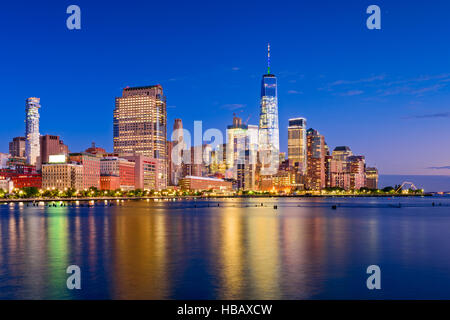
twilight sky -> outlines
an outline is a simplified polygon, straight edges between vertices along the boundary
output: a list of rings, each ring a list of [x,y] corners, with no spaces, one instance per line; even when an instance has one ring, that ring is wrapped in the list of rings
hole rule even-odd
[[[59,134],[72,152],[86,149],[92,141],[112,152],[112,115],[115,98],[125,86],[163,85],[168,101],[168,126],[170,135],[174,118],[182,118],[185,128],[192,129],[194,120],[203,120],[203,129],[214,128],[225,130],[235,112],[250,124],[258,124],[261,75],[266,72],[266,44],[271,43],[271,71],[278,77],[281,150],[287,151],[287,122],[290,117],[305,116],[309,125],[323,134],[331,148],[346,144],[357,154],[365,154],[367,165],[377,165],[381,174],[450,174],[450,1],[317,0],[293,1],[169,1],[36,1],[4,2],[0,10],[1,49],[0,54],[0,85],[1,101],[0,152],[8,152],[8,142],[15,136],[24,135],[24,104],[27,97],[36,96],[41,98],[41,134]],[[81,6],[81,30],[70,31],[66,27],[66,8],[72,4]],[[382,30],[366,29],[366,8],[372,4],[380,5]]]

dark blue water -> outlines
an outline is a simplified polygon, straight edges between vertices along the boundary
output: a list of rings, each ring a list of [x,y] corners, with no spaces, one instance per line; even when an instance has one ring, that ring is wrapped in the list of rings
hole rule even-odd
[[[0,298],[5,299],[348,299],[410,298],[415,299],[441,298],[450,300],[450,198],[366,198],[240,199],[177,201],[126,201],[112,207],[100,201],[91,207],[28,207],[24,204],[0,205]],[[82,274],[81,290],[68,290],[66,286],[66,267],[73,264],[80,266]],[[374,264],[381,267],[381,290],[368,290],[366,286],[366,267]],[[330,207],[334,204],[338,205],[336,211]]]

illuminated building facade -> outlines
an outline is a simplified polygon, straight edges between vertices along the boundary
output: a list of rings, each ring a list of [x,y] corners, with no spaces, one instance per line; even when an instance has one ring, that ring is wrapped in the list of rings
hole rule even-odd
[[[288,134],[288,159],[292,161],[297,169],[298,168],[300,174],[306,174],[307,170],[307,157],[306,120],[305,118],[293,118],[289,119]]]
[[[87,153],[73,153],[69,155],[69,162],[75,162],[83,166],[83,189],[87,189],[91,187],[96,187],[94,188],[100,189],[100,158],[94,155]]]
[[[270,73],[270,44],[268,47],[268,73],[263,76],[261,84],[261,92],[258,145],[259,159],[261,166],[261,173],[264,175],[277,173],[279,158],[279,133],[278,110],[277,85],[277,79],[274,75]]]
[[[100,159],[100,180],[102,184],[100,188],[103,190],[114,190],[119,188],[125,190],[135,190],[135,162],[126,159],[113,156],[109,156]]]
[[[9,161],[6,168],[0,170],[0,179],[9,179],[13,183],[15,188],[34,187],[41,188],[42,184],[42,179],[41,174],[36,173],[36,167],[20,162],[15,165],[13,162]]]
[[[378,178],[379,180],[378,172],[377,168],[373,167],[367,167],[365,171],[365,177],[366,181],[365,186],[370,189],[377,189],[378,187]]]
[[[350,189],[357,190],[361,188],[365,187],[365,157],[363,156],[350,156],[348,159],[349,163],[350,179]]]
[[[180,186],[182,190],[199,191],[204,191],[209,190],[225,192],[232,190],[232,182],[226,181],[222,179],[213,178],[205,177],[191,176],[187,176],[180,180]]]
[[[351,184],[350,167],[349,157],[353,156],[351,149],[347,146],[339,146],[334,149],[332,153],[332,157],[330,163],[330,187],[338,187],[347,190],[351,188]]]
[[[255,125],[242,124],[241,118],[234,116],[233,119],[233,124],[227,127],[227,145],[226,153],[227,167],[229,171],[229,176],[237,180],[237,189],[252,190],[256,189],[256,173],[257,161],[258,139],[258,127]]]
[[[309,129],[307,132],[307,169],[306,188],[310,190],[320,190],[324,188],[326,180],[325,177],[325,143],[324,136],[320,134],[317,130]]]
[[[171,143],[168,149],[170,149],[168,153],[169,161],[169,172],[170,178],[169,180],[171,185],[177,186],[179,181],[183,177],[182,163],[183,151],[185,148],[185,144],[183,140],[183,125],[181,119],[175,119],[173,128],[172,139]]]
[[[118,176],[101,176],[100,179],[100,189],[103,190],[110,190],[108,191],[120,189],[120,177]]]
[[[42,165],[42,189],[52,189],[54,188],[58,190],[72,189],[79,190],[83,190],[83,166],[79,164],[71,163],[50,163]]]
[[[26,100],[26,121],[25,119],[26,126],[25,135],[26,141],[26,145],[25,147],[27,162],[32,165],[36,165],[40,156],[40,145],[39,120],[40,116],[39,114],[40,102],[39,98],[32,97]]]
[[[123,158],[129,161],[134,163],[134,168],[135,172],[134,174],[135,180],[134,184],[136,189],[149,190],[161,190],[167,187],[164,177],[163,167],[161,163],[163,161],[151,157],[147,157],[142,155],[134,155],[132,156],[123,156]]]
[[[51,135],[44,135],[40,137],[40,155],[41,163],[49,163],[49,155],[64,155],[68,156],[69,152],[68,146],[63,143],[59,136]]]
[[[163,88],[159,85],[152,86],[127,88],[123,90],[122,97],[116,98],[114,114],[113,132],[114,142],[114,152],[121,155],[138,154],[159,160],[162,174],[161,181],[165,188],[167,185],[167,147],[166,143],[167,135],[167,127],[166,98],[163,93]]]

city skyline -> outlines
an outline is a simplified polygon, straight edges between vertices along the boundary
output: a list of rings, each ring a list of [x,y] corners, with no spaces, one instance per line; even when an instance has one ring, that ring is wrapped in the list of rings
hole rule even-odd
[[[306,6],[289,4],[292,13],[281,12],[274,7],[272,27],[261,35],[241,21],[232,27],[242,29],[244,38],[254,35],[248,43],[224,33],[226,24],[213,24],[211,32],[205,35],[210,43],[219,44],[219,52],[193,38],[188,43],[181,36],[218,16],[218,8],[214,7],[210,15],[188,25],[178,36],[171,28],[164,32],[172,37],[161,45],[162,50],[155,52],[151,44],[142,44],[138,37],[155,26],[125,9],[126,21],[118,26],[103,26],[104,20],[96,20],[101,11],[100,5],[80,3],[84,14],[83,27],[76,35],[59,26],[58,7],[48,9],[47,20],[36,24],[32,31],[24,18],[43,11],[38,5],[21,18],[14,4],[7,4],[7,11],[12,14],[1,21],[7,23],[6,30],[16,28],[15,34],[29,33],[30,39],[41,51],[32,56],[15,55],[11,66],[5,65],[5,76],[0,80],[3,88],[9,93],[2,103],[2,109],[9,108],[9,121],[0,129],[1,151],[6,153],[11,137],[23,136],[23,99],[32,96],[41,97],[41,134],[59,135],[73,151],[82,151],[93,141],[108,150],[112,150],[112,126],[109,120],[114,104],[113,100],[124,87],[161,83],[168,98],[168,124],[181,117],[185,127],[192,132],[193,120],[202,120],[205,128],[219,128],[224,132],[234,112],[244,119],[250,116],[249,124],[256,124],[258,116],[258,79],[264,70],[266,56],[263,52],[268,41],[272,44],[272,71],[278,76],[281,151],[287,151],[287,127],[289,118],[304,117],[308,119],[308,125],[323,134],[330,146],[349,145],[356,154],[365,154],[370,166],[376,166],[382,174],[449,174],[450,151],[443,147],[448,134],[449,71],[447,59],[449,46],[438,40],[440,32],[430,33],[439,28],[448,4],[437,4],[439,10],[433,10],[421,27],[408,25],[406,20],[420,17],[420,8],[413,3],[405,6],[380,1],[383,14],[383,29],[372,32],[364,27],[366,6],[352,2],[344,8],[332,3]],[[127,34],[138,30],[138,35],[127,39],[127,44],[136,49],[141,45],[151,62],[135,50],[132,56],[119,47],[117,53],[86,49],[112,45],[114,32]],[[3,60],[23,49],[13,38],[7,38],[8,51],[1,53]],[[41,76],[40,82],[19,78],[22,69],[28,69]],[[338,33],[344,31],[352,39],[343,41],[341,49],[335,45],[344,39]],[[118,16],[119,8],[111,3],[110,17]],[[252,10],[249,4],[241,4],[246,16]],[[181,55],[173,50],[182,46],[189,48]],[[88,68],[95,71],[94,79],[87,78]],[[319,24],[307,16],[322,17]],[[47,39],[49,26],[56,31],[50,31],[52,43]],[[211,39],[212,33],[219,34],[217,41]],[[249,21],[258,19],[253,12]],[[107,35],[104,39],[97,38],[100,33]],[[332,55],[327,52],[332,46],[335,50]],[[62,54],[60,59],[53,54]],[[215,113],[208,113],[214,107]],[[73,121],[67,122],[69,115]]]

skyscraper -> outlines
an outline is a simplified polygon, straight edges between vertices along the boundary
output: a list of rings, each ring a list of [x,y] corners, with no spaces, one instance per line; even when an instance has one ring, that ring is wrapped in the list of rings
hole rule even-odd
[[[167,127],[166,98],[163,93],[163,89],[161,85],[155,85],[153,86],[125,88],[121,97],[116,98],[114,114],[114,152],[121,155],[140,154],[158,160],[160,169],[160,179],[165,187],[167,183]]]
[[[299,173],[306,174],[307,168],[307,149],[306,126],[306,118],[297,118],[289,119],[288,136],[288,159],[299,169]]]
[[[365,171],[366,185],[367,188],[372,189],[377,189],[378,187],[378,172],[377,168],[373,167],[367,167]]]
[[[354,155],[351,150],[348,146],[337,146],[332,153],[332,157],[330,163],[330,187],[338,187],[346,190],[350,189],[351,185],[350,164],[349,158]]]
[[[185,148],[184,142],[183,131],[183,125],[181,119],[175,119],[174,121],[170,154],[168,154],[170,167],[170,184],[177,186],[179,181],[183,176],[182,167],[183,154],[182,153]]]
[[[40,115],[39,117],[40,100],[39,98],[31,97],[26,100],[26,121],[25,119],[26,127],[25,135],[26,141],[26,154],[27,162],[32,165],[36,165],[37,161],[40,156],[40,144],[39,121]]]
[[[234,115],[233,120],[233,124],[227,127],[227,153],[226,157],[227,161],[227,167],[232,174],[232,177],[237,180],[238,189],[243,189],[248,190],[255,189],[256,185],[256,171],[258,136],[258,126],[252,125],[242,124],[242,119]]]
[[[277,87],[277,79],[274,75],[270,73],[270,43],[268,46],[268,67],[267,74],[263,75],[261,86],[260,116],[259,123],[259,150],[259,157],[261,164],[261,174],[273,174],[277,172],[279,160],[279,135],[278,112]]]
[[[307,176],[306,187],[311,190],[319,190],[325,187],[325,141],[324,136],[320,134],[317,130],[309,129],[307,132]]]

